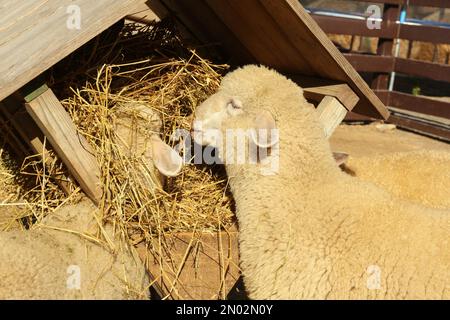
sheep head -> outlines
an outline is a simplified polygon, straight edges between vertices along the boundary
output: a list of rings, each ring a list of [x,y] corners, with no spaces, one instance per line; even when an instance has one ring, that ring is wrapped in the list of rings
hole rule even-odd
[[[202,145],[216,147],[219,153],[219,157],[227,163],[228,158],[225,155],[226,151],[230,146],[230,139],[235,139],[243,146],[237,146],[233,144],[234,149],[242,147],[244,152],[248,152],[259,149],[268,149],[278,144],[278,133],[276,121],[272,105],[265,105],[256,99],[253,98],[259,94],[254,89],[248,88],[255,94],[249,95],[239,90],[237,91],[232,88],[226,88],[227,77],[234,78],[235,73],[241,71],[240,69],[231,73],[224,78],[221,87],[218,92],[211,96],[200,105],[196,109],[192,135],[195,142]]]
[[[282,144],[293,151],[298,150],[295,146],[297,142],[307,145],[315,144],[322,134],[317,128],[318,117],[313,105],[306,101],[301,87],[281,74],[264,66],[248,65],[229,73],[223,78],[218,91],[201,104],[196,109],[192,135],[195,142],[202,145],[215,147],[219,152],[219,158],[228,164],[227,153],[229,146],[227,139],[230,135],[228,131],[243,132],[245,146],[251,157],[251,147],[258,152],[257,160],[264,159],[259,156],[261,150],[273,154],[274,149],[279,155],[276,149]],[[336,155],[336,161],[339,166],[347,159],[342,155]],[[305,142],[307,138],[312,142]]]

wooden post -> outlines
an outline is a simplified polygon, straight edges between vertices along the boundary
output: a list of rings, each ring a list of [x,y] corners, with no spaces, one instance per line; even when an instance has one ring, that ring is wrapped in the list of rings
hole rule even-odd
[[[347,109],[339,102],[339,100],[334,97],[330,96],[325,96],[320,103],[317,108],[317,112],[319,113],[319,118],[323,126],[326,137],[329,138],[337,127],[342,121],[345,117],[347,113]]]
[[[91,200],[98,204],[101,198],[102,192],[99,179],[100,171],[93,152],[85,138],[78,134],[77,130],[70,117],[51,90],[45,86],[41,86],[25,96],[27,111],[48,139],[58,155],[67,167],[69,171],[79,184],[83,190]]]
[[[395,24],[400,14],[401,5],[395,4],[384,4],[383,17],[383,21],[386,21],[386,24]],[[387,90],[389,86],[390,75],[385,73],[379,73],[374,75],[374,77],[372,81],[371,88],[375,90]],[[384,56],[393,56],[393,48],[394,40],[389,38],[379,38],[378,46],[377,51],[377,55]],[[397,28],[401,28],[398,25]]]
[[[303,92],[306,99],[318,103],[318,105],[316,109],[319,114],[320,121],[322,122],[326,137],[329,138],[337,127],[342,121],[349,111],[353,109],[359,101],[358,95],[345,83],[336,83],[336,82],[323,79],[301,76],[296,75],[292,78],[303,88]]]

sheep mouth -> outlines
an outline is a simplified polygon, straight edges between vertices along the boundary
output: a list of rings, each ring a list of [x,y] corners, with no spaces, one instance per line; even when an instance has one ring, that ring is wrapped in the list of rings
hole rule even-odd
[[[195,142],[201,145],[204,145],[205,132],[202,130],[195,129],[191,130],[191,136]]]

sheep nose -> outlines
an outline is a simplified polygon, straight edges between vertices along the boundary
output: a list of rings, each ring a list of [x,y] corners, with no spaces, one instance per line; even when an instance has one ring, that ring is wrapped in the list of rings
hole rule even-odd
[[[201,127],[201,122],[200,122],[196,120],[194,120],[191,125],[191,133],[196,132],[198,132],[202,131],[201,129],[202,125]]]

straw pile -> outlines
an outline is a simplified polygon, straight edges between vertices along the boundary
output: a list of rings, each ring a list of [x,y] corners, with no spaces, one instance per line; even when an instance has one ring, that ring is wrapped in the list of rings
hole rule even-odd
[[[101,181],[104,193],[100,204],[103,221],[112,223],[117,233],[134,244],[144,243],[148,251],[156,257],[162,255],[170,260],[171,253],[166,241],[166,235],[181,232],[192,232],[195,237],[203,232],[214,232],[226,229],[234,223],[233,202],[227,187],[227,180],[222,166],[185,165],[180,175],[175,178],[168,178],[163,190],[156,187],[155,178],[147,163],[141,158],[132,158],[113,142],[117,140],[113,128],[118,116],[117,108],[131,118],[135,115],[133,110],[125,110],[124,106],[132,104],[142,104],[155,111],[160,115],[163,125],[161,136],[166,143],[173,146],[181,141],[170,140],[176,128],[190,130],[195,107],[217,89],[222,75],[228,69],[228,65],[216,65],[204,59],[194,50],[187,48],[182,42],[171,22],[164,20],[154,25],[127,24],[113,28],[110,34],[102,35],[51,69],[49,73],[48,82],[72,118],[79,131],[93,147],[101,172]],[[55,164],[45,166],[41,156],[37,155],[26,160],[20,171],[35,180],[34,187],[20,192],[28,211],[28,221],[37,222],[65,203],[76,201],[80,194],[79,189],[69,181],[64,181],[74,191],[69,195],[63,195],[56,177],[64,176],[66,172],[55,156]],[[181,267],[173,265],[172,269],[177,270]],[[122,29],[117,38],[118,28]]]
[[[73,203],[78,201],[81,196],[79,188],[72,183],[69,197],[64,193],[55,177],[61,177],[62,174],[67,174],[66,170],[59,159],[51,152],[46,153],[51,159],[42,158],[41,154],[32,155],[18,162],[16,157],[12,156],[12,152],[8,148],[0,149],[0,231],[4,231],[18,228],[23,229],[27,229],[67,203]],[[3,130],[1,130],[2,137],[5,137]]]
[[[94,148],[102,174],[101,180],[104,191],[101,207],[107,219],[135,234],[141,234],[141,239],[167,232],[177,232],[198,230],[213,231],[230,224],[232,220],[231,200],[226,190],[226,181],[223,172],[216,173],[212,168],[187,165],[179,176],[168,181],[165,190],[152,190],[155,178],[147,173],[145,184],[138,176],[149,170],[143,170],[146,164],[140,159],[131,159],[115,144],[114,127],[117,106],[121,105],[121,112],[128,112],[122,108],[130,103],[147,105],[161,116],[163,124],[162,138],[172,146],[177,142],[170,139],[177,128],[189,130],[195,106],[215,91],[219,85],[221,74],[228,67],[223,65],[215,65],[203,59],[194,51],[185,48],[181,42],[165,25],[143,26],[133,24],[126,26],[120,40],[121,46],[120,52],[115,52],[117,45],[110,49],[111,56],[121,56],[121,63],[107,64],[100,67],[95,76],[82,87],[73,89],[74,95],[66,99],[62,102],[80,131]],[[137,60],[138,55],[134,50],[151,55]],[[129,117],[133,117],[133,110],[129,109]]]

